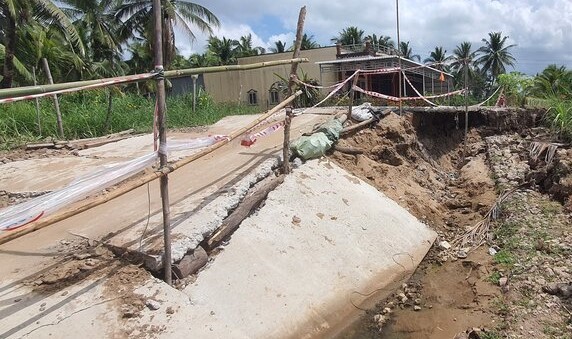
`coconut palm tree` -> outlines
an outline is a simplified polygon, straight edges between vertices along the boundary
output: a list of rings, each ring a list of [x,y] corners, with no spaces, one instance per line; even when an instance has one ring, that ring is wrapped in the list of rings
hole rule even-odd
[[[286,43],[283,42],[279,40],[274,42],[275,46],[276,47],[270,48],[270,51],[273,53],[281,53],[286,51]]]
[[[26,65],[30,71],[32,67],[41,68],[41,59],[46,58],[50,62],[52,76],[55,82],[75,80],[83,78],[83,75],[89,73],[89,62],[82,56],[76,54],[63,33],[54,27],[44,26],[37,22],[30,22],[26,26],[19,29],[17,34],[19,42],[17,46],[14,60],[18,59],[21,63]],[[21,80],[23,75],[25,80],[29,80],[19,71]]]
[[[424,63],[428,64],[432,67],[442,71],[447,71],[447,65],[445,64],[450,58],[451,57],[446,55],[447,51],[442,48],[444,47],[440,46],[437,46],[430,54],[430,56],[424,60]]]
[[[2,0],[0,3],[0,31],[3,31],[4,60],[2,73],[3,77],[0,83],[0,88],[7,88],[12,86],[14,75],[14,58],[16,50],[18,36],[17,31],[31,22],[33,18],[48,25],[52,25],[60,29],[67,34],[67,38],[73,43],[76,50],[81,55],[84,50],[78,33],[70,20],[61,9],[56,6],[51,0]]]
[[[346,28],[339,32],[338,36],[331,39],[331,42],[340,44],[345,45],[358,45],[363,43],[364,37],[364,31],[355,26],[350,26]]]
[[[308,36],[305,32],[302,37],[301,44],[301,50],[307,50],[317,48],[321,47],[320,46],[314,39],[314,35]],[[295,43],[294,41],[292,48],[291,46],[291,50],[293,50],[293,45],[294,47]]]
[[[213,66],[217,65],[219,61],[217,57],[212,54],[208,52],[201,54],[194,54],[190,56],[189,60],[191,64],[191,67],[195,68],[200,67],[206,67]]]
[[[60,0],[64,11],[71,18],[81,37],[84,45],[87,49],[89,59],[97,62],[105,60],[110,60],[115,56],[119,56],[121,52],[121,44],[132,38],[132,32],[127,36],[120,36],[119,33],[123,24],[119,18],[115,15],[115,9],[118,4],[118,0]]]
[[[506,45],[507,36],[502,37],[502,32],[491,32],[489,35],[489,39],[482,39],[482,41],[485,45],[479,48],[478,52],[480,56],[476,61],[481,66],[481,70],[485,73],[490,73],[493,82],[497,79],[498,75],[506,73],[506,66],[513,66],[516,61],[509,50],[517,45],[514,44]]]
[[[420,61],[420,55],[416,54],[413,54],[412,48],[410,47],[410,43],[409,41],[405,42],[401,41],[399,47],[399,52],[402,57],[411,60],[415,60]]]
[[[201,5],[184,0],[162,0],[163,32],[163,42],[164,64],[167,68],[176,54],[175,47],[175,27],[179,28],[192,41],[196,40],[192,27],[198,28],[201,32],[212,33],[212,29],[220,25],[218,18],[210,11]],[[153,39],[148,39],[153,36],[153,29],[152,0],[125,0],[117,7],[116,16],[124,21],[122,34],[126,34],[130,32],[135,32],[141,36],[151,41],[151,46],[154,45]]]
[[[468,85],[471,89],[471,93],[479,98],[486,93],[486,80],[483,73],[480,71],[476,62],[477,52],[472,50],[472,43],[465,41],[460,44],[455,48],[451,57],[451,61],[450,68],[453,73],[456,88],[462,88],[465,86],[464,77],[464,70],[467,66]]]
[[[237,40],[229,39],[225,37],[220,38],[213,36],[211,36],[208,41],[207,49],[209,53],[216,57],[218,65],[227,65],[236,63],[237,51],[237,47],[239,43]]]
[[[544,69],[541,73],[537,74],[533,81],[532,89],[531,90],[532,94],[541,97],[559,96],[572,95],[572,71],[567,69],[565,66],[558,66],[554,64],[551,64]]]
[[[395,45],[392,39],[388,36],[380,35],[379,38],[376,34],[372,34],[367,37],[371,42],[373,47],[377,50],[381,48],[382,49],[392,49],[396,46]]]
[[[245,36],[241,36],[238,41],[236,48],[236,52],[238,57],[242,57],[259,55],[265,53],[265,49],[261,47],[253,47],[252,36],[249,32],[249,34]]]
[[[477,68],[475,61],[477,51],[472,51],[472,43],[465,41],[456,47],[451,58],[452,62],[451,67],[454,72],[460,72],[465,64],[469,65],[469,70],[473,69],[473,70]]]

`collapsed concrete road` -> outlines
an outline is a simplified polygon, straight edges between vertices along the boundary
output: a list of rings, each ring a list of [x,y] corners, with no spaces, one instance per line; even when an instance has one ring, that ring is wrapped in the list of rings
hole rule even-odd
[[[366,308],[410,275],[429,249],[436,235],[397,204],[372,187],[329,162],[311,161],[296,169],[277,190],[270,193],[263,207],[244,221],[239,229],[222,249],[183,291],[168,286],[139,267],[127,264],[96,247],[85,250],[85,245],[77,245],[78,239],[64,240],[66,229],[78,228],[80,232],[95,232],[94,226],[106,223],[145,226],[146,217],[135,223],[132,213],[118,214],[111,203],[100,206],[105,217],[94,218],[89,212],[82,218],[36,232],[0,246],[3,280],[0,286],[0,337],[66,337],[77,335],[90,338],[134,336],[175,338],[185,336],[195,338],[310,337],[334,334],[357,317],[358,307]],[[233,190],[233,179],[226,180],[202,198],[180,205],[179,211],[209,203],[219,189]],[[277,152],[281,137],[273,135],[264,146]],[[212,166],[215,159],[209,158],[203,166]],[[145,189],[139,192],[146,201],[147,193]],[[192,214],[187,217],[188,224],[193,225]],[[228,147],[223,154],[230,154],[234,151]],[[105,214],[105,207],[114,213]]]

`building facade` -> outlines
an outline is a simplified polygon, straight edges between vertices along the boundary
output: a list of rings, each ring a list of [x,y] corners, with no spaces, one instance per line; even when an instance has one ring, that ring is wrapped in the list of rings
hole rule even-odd
[[[391,70],[401,66],[405,71],[408,81],[401,79],[402,96],[418,96],[417,92],[423,95],[447,93],[453,89],[452,76],[437,69],[406,59],[398,57],[392,49],[374,48],[368,42],[358,46],[333,46],[301,51],[300,57],[309,59],[309,63],[300,63],[298,69],[299,74],[304,73],[309,78],[318,80],[321,85],[326,86],[332,85],[346,79],[357,70]],[[282,101],[284,97],[279,85],[282,79],[288,79],[291,66],[290,64],[250,70],[204,74],[202,80],[206,91],[218,102],[240,102],[246,104],[259,106],[263,110],[274,106]],[[399,95],[399,71],[385,72],[378,73],[359,74],[357,85],[362,89],[396,97]],[[239,58],[238,64],[243,65],[278,60],[290,59],[293,52],[286,52]]]

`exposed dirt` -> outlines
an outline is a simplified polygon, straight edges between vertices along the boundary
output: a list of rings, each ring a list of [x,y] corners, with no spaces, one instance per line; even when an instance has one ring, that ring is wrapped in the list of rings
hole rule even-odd
[[[466,151],[463,146],[463,131],[455,128],[453,115],[437,115],[423,118],[390,114],[374,128],[362,130],[340,140],[339,145],[364,149],[365,153],[357,156],[334,152],[330,157],[349,171],[376,187],[438,232],[439,238],[412,278],[390,297],[365,313],[361,322],[343,334],[343,338],[572,338],[572,238],[571,234],[572,188],[572,150],[566,145],[558,145],[550,162],[547,158],[548,147],[540,154],[530,154],[531,142],[551,142],[544,128],[522,129],[521,118],[505,113],[478,119],[478,126],[470,129]],[[120,311],[119,320],[129,324],[147,306],[148,300],[133,291],[149,277],[148,272],[116,256],[100,245],[83,240],[62,242],[56,251],[69,253],[57,268],[30,279],[27,283],[38,293],[53,294],[87,278],[106,277],[105,292]],[[523,183],[529,184],[510,196],[503,204],[503,211],[499,219],[493,221],[484,245],[475,250],[460,247],[456,240],[484,217],[504,189],[516,187]],[[0,162],[57,156],[76,156],[71,150],[48,150],[28,151],[0,152]],[[126,326],[129,330],[116,336],[125,337],[164,331],[164,327],[149,327],[144,329]],[[0,207],[30,198],[0,191]]]
[[[166,325],[138,325],[136,319],[141,317],[140,313],[146,307],[152,308],[151,299],[135,292],[136,289],[144,285],[151,276],[149,272],[122,257],[117,257],[103,244],[89,240],[81,239],[75,241],[62,240],[53,250],[58,252],[67,253],[61,259],[60,263],[49,270],[32,277],[23,284],[31,286],[34,292],[43,295],[49,295],[62,292],[62,297],[70,293],[68,288],[78,284],[84,284],[102,281],[104,302],[115,305],[114,309],[119,310],[118,321],[125,323],[120,333],[113,333],[113,338],[129,338],[133,335],[143,337],[161,332],[166,329]]]
[[[366,153],[356,156],[335,152],[330,156],[342,166],[379,189],[437,231],[439,236],[432,249],[413,277],[389,298],[380,302],[376,308],[367,312],[360,323],[343,334],[343,338],[475,338],[527,337],[532,334],[542,337],[571,338],[570,332],[566,333],[567,315],[564,308],[559,308],[558,298],[541,292],[543,280],[531,290],[554,303],[532,302],[538,309],[536,313],[550,316],[533,321],[521,320],[512,313],[522,301],[523,287],[509,289],[503,277],[512,283],[515,272],[515,261],[508,265],[504,264],[506,252],[518,258],[517,246],[508,247],[505,243],[514,230],[506,232],[506,218],[520,222],[527,216],[515,212],[512,207],[514,197],[536,195],[560,208],[549,217],[554,221],[548,226],[559,244],[569,244],[563,229],[570,229],[570,218],[559,203],[550,200],[549,196],[540,194],[538,190],[549,193],[563,203],[569,204],[570,156],[565,149],[558,150],[552,163],[547,168],[545,160],[530,161],[529,151],[531,142],[546,136],[543,129],[522,129],[525,125],[520,126],[522,136],[510,131],[516,129],[519,120],[509,117],[504,121],[480,117],[477,122],[481,126],[470,129],[466,151],[464,155],[463,132],[455,128],[452,115],[414,118],[410,115],[402,117],[392,114],[383,119],[375,128],[363,130],[340,140],[340,145],[363,149]],[[491,223],[492,227],[483,240],[485,244],[475,250],[469,245],[460,246],[459,238],[484,217],[497,200],[497,192],[520,185],[533,175],[537,179],[526,187],[534,188],[518,192],[508,198],[502,206],[506,207],[500,219]],[[544,273],[547,262],[541,254],[533,253],[530,266]],[[561,269],[560,283],[570,281],[568,276],[571,265]],[[528,212],[534,200],[521,203],[521,212]],[[549,265],[563,266],[570,261],[562,257],[563,263],[555,259]],[[526,246],[525,241],[536,241],[524,236],[520,246]],[[531,275],[523,273],[522,277],[526,282]],[[535,230],[535,223],[529,223],[531,229]],[[530,167],[539,168],[531,173]]]

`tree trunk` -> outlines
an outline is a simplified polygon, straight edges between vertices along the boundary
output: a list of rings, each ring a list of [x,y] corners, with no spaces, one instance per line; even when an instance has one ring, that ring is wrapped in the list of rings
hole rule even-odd
[[[113,92],[113,88],[109,88],[108,99],[108,104],[107,113],[105,121],[104,132],[105,133],[107,134],[110,130],[111,125],[112,109],[112,102]]]
[[[64,138],[64,134],[62,118],[60,109],[59,104],[58,96],[54,94],[53,96],[55,108],[56,110],[57,126],[60,137]],[[43,67],[49,84],[51,85],[53,84],[53,80],[47,59],[46,58],[42,58]]]
[[[16,41],[17,37],[16,32],[16,24],[15,20],[11,15],[6,2],[2,1],[2,12],[6,22],[5,41],[5,55],[3,69],[3,78],[0,84],[0,88],[11,88],[13,80],[14,74],[14,67],[13,62],[16,45]]]

